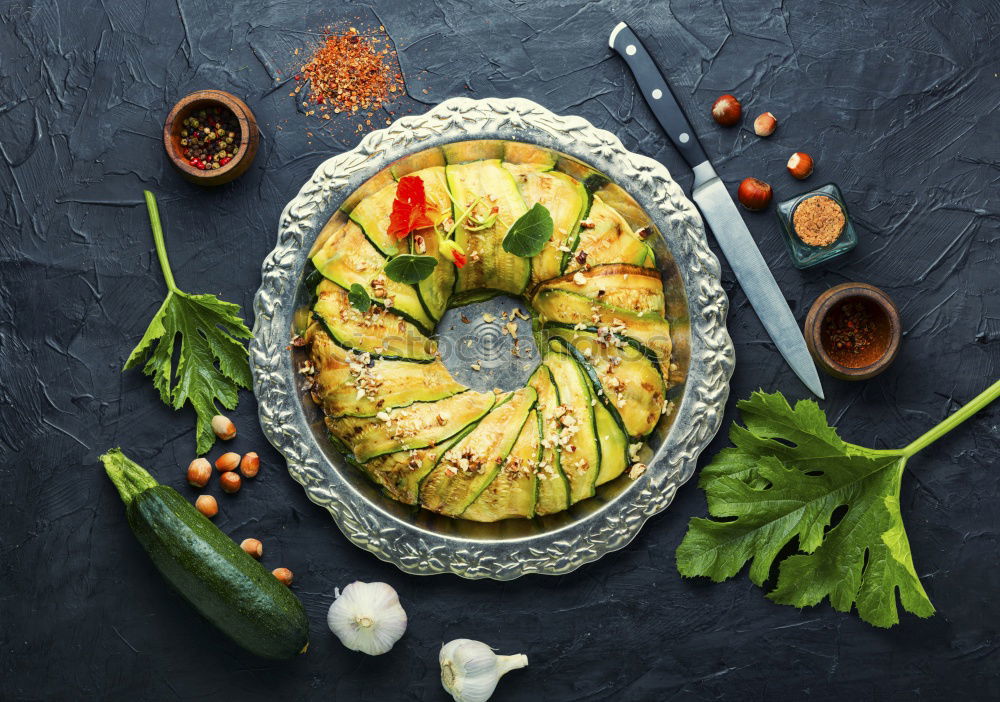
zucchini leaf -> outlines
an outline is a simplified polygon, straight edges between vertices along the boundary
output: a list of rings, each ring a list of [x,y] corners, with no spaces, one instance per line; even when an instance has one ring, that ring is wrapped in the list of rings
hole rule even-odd
[[[207,453],[217,439],[211,428],[211,418],[218,413],[218,403],[229,410],[237,406],[239,388],[251,387],[248,351],[242,340],[251,338],[251,333],[241,317],[241,310],[238,305],[220,300],[210,294],[193,295],[181,291],[174,281],[167,257],[155,197],[148,191],[144,191],[158,257],[168,289],[167,295],[139,343],[131,353],[125,365],[125,371],[142,366],[144,374],[151,376],[163,402],[178,410],[189,403],[197,413],[196,436],[197,454]],[[176,352],[176,369],[173,361]]]
[[[861,618],[874,626],[889,627],[898,623],[896,591],[903,608],[923,618],[935,612],[915,570],[900,510],[900,485],[909,450],[879,451],[843,442],[814,401],[800,400],[793,410],[781,394],[756,393],[737,404],[746,428],[734,424],[729,435],[735,446],[722,451],[702,471],[699,484],[706,492],[710,516],[721,520],[693,518],[676,554],[679,573],[685,577],[706,576],[717,582],[733,577],[750,561],[749,577],[756,585],[763,586],[776,560],[780,559],[776,585],[766,596],[778,603],[801,607],[815,605],[827,597],[834,608],[848,613],[855,605]],[[796,540],[798,552],[783,558],[782,550]]]

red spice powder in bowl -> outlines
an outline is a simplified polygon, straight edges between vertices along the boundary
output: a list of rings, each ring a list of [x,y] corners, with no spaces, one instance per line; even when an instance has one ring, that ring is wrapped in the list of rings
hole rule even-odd
[[[889,342],[889,320],[885,310],[865,297],[851,297],[843,300],[830,309],[822,322],[821,333],[822,344],[831,358],[841,365],[850,368],[860,368],[870,365],[884,354]]]
[[[820,369],[837,378],[848,380],[860,380],[870,378],[884,371],[892,362],[897,354],[902,336],[898,310],[889,296],[874,286],[862,283],[844,283],[828,290],[819,296],[810,309],[804,325],[804,335],[809,348]]]

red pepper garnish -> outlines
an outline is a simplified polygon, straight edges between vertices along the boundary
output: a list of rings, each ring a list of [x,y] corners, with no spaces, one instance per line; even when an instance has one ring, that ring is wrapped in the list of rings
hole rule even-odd
[[[456,267],[461,269],[467,263],[467,256],[465,252],[460,246],[450,239],[445,239],[440,241],[440,250],[446,255],[451,257]]]
[[[388,234],[398,240],[405,238],[412,231],[419,228],[432,227],[433,223],[427,214],[427,202],[423,181],[418,176],[408,176],[401,179],[398,184],[389,221]]]

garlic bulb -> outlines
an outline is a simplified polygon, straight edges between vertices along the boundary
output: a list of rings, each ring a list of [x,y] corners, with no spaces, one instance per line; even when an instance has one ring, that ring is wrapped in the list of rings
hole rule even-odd
[[[345,647],[371,655],[378,655],[388,652],[404,633],[407,625],[407,617],[395,590],[387,584],[379,582],[371,583],[357,581],[348,585],[342,592],[336,591],[336,598],[330,607],[327,619],[328,626]]]
[[[446,691],[450,693],[456,702],[486,702],[492,695],[501,676],[508,672],[528,665],[528,659],[524,654],[508,655],[496,655],[488,645],[477,641],[465,639],[456,639],[442,646],[439,656],[442,683]]]

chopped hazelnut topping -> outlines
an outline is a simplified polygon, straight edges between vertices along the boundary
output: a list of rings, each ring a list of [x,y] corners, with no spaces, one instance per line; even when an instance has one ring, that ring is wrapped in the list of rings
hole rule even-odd
[[[631,467],[629,473],[629,477],[634,480],[639,478],[645,473],[647,469],[647,465],[643,463],[634,463]]]

